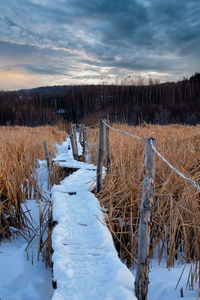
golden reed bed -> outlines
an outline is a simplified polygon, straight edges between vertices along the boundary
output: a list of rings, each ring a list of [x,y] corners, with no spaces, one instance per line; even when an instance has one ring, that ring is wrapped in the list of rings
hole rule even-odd
[[[152,215],[150,250],[150,257],[165,258],[167,267],[174,265],[175,261],[179,262],[200,261],[200,192],[192,185],[180,177],[164,163],[161,159],[156,156],[155,171],[154,204]],[[134,260],[137,256],[137,240],[139,217],[139,208],[141,200],[143,178],[145,142],[138,141],[122,134],[110,130],[111,166],[110,173],[106,176],[102,190],[98,196],[103,209],[106,215],[106,220],[112,234],[120,257],[129,266],[133,265]],[[169,125],[171,126],[149,125],[145,124],[141,126],[136,127],[125,125],[113,124],[112,126],[119,129],[124,130],[140,137],[154,137],[157,141],[157,149],[168,161],[185,175],[191,178],[200,184],[200,126]],[[96,162],[97,157],[98,139],[98,129],[90,131],[90,150],[92,162]],[[198,268],[196,268],[194,276],[197,278]]]
[[[32,194],[38,192],[37,179],[36,181],[35,169],[37,166],[37,159],[44,159],[44,152],[43,143],[46,139],[49,151],[52,156],[55,150],[55,146],[53,146],[56,142],[60,143],[66,136],[66,132],[60,130],[56,127],[44,126],[34,128],[17,126],[13,127],[1,126],[0,129],[0,241],[4,238],[10,238],[13,231],[17,231],[19,230],[22,235],[26,227],[28,227],[28,219],[22,210],[20,204],[31,197]]]
[[[200,262],[200,193],[197,189],[180,177],[156,156],[154,199],[154,208],[152,214],[152,220],[150,250],[151,257],[165,258],[167,267],[173,266],[175,262]],[[113,236],[117,250],[121,258],[130,267],[137,256],[137,239],[139,216],[139,209],[142,191],[145,143],[136,140],[122,134],[110,131],[111,167],[109,175],[105,179],[103,188],[98,197],[106,216],[107,223]],[[21,211],[20,203],[29,198],[34,191],[38,191],[37,183],[35,179],[35,170],[37,158],[44,159],[43,140],[47,141],[50,152],[56,150],[51,146],[56,142],[61,142],[67,133],[59,130],[55,127],[46,127],[33,128],[19,127],[1,127],[0,136],[0,238],[10,238],[13,228],[18,229],[22,233],[27,224],[26,215]],[[141,137],[154,137],[157,141],[157,150],[173,165],[185,175],[191,178],[200,184],[200,126],[189,126],[177,125],[163,126],[146,124],[136,127],[125,125],[113,124],[113,126]],[[98,137],[98,128],[90,131],[90,146],[91,162],[96,163],[97,159]],[[199,278],[199,269],[196,263],[190,273],[191,283]]]

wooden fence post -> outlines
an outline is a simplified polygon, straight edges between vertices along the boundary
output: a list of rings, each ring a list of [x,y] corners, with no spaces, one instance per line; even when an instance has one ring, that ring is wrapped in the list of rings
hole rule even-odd
[[[73,124],[70,124],[69,131],[70,140],[72,149],[73,157],[75,159],[77,159],[77,155],[75,143],[74,138],[74,136],[73,131],[74,133],[73,128]]]
[[[48,149],[46,141],[44,141],[43,146],[44,144],[45,158],[47,162],[48,174],[48,188],[49,190],[52,186],[52,173],[50,172],[52,172],[51,168],[52,170],[51,166],[52,167]]]
[[[82,129],[82,140],[83,154],[87,153],[86,152],[86,146],[85,148],[86,144],[86,130],[85,125]]]
[[[155,153],[151,146],[151,140],[155,146],[156,140],[149,138],[146,139],[145,153],[144,174],[143,185],[142,198],[140,210],[139,234],[138,241],[138,249],[137,270],[135,282],[135,293],[138,300],[146,300],[147,298],[149,278],[148,276],[149,268],[149,250],[150,234],[151,220],[151,216],[153,205],[153,191],[155,167]]]
[[[79,130],[79,142],[82,146],[83,132],[83,127],[84,126],[80,125]]]
[[[103,119],[100,119],[99,132],[99,143],[98,154],[97,171],[97,179],[96,192],[99,193],[101,189],[102,185],[102,171],[103,165],[104,147],[104,126]]]
[[[75,154],[77,160],[78,158],[78,152],[77,139],[76,128],[76,124],[73,124],[72,126],[73,134],[75,149]]]
[[[105,143],[106,159],[106,164],[107,170],[109,173],[110,165],[110,151],[109,136],[109,128],[110,127],[106,126],[106,133],[105,137],[106,139]],[[107,122],[108,124],[108,121]]]
[[[49,170],[50,165],[50,161],[48,149],[46,141],[44,141],[43,146],[44,144],[45,158],[47,162],[47,166]]]

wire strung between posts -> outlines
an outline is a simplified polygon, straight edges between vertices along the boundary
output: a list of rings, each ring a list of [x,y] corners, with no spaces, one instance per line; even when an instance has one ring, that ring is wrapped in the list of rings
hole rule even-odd
[[[192,184],[200,191],[200,186],[194,181],[191,178],[187,177],[184,175],[178,170],[169,163],[157,150],[153,144],[152,139],[150,140],[152,148],[159,157],[174,171],[180,176],[184,179]],[[116,129],[112,127],[103,120],[103,122],[107,127],[116,132],[118,132],[124,134],[133,138],[139,141],[143,141],[147,139],[146,138],[142,138],[131,134],[127,132],[122,130]],[[89,126],[83,128],[89,128],[97,126],[99,124],[96,124]]]
[[[192,184],[200,191],[200,187],[196,182],[189,178],[185,176],[178,170],[169,163],[162,155],[158,152],[153,144],[152,139],[150,140],[152,148],[159,157],[173,170],[180,176],[184,179],[191,183]]]
[[[99,125],[99,123],[95,123],[97,124],[94,124],[90,126],[84,126],[85,129],[94,127]]]
[[[117,129],[114,128],[109,125],[103,120],[103,123],[109,128],[114,131],[119,132],[126,135],[131,137],[139,141],[143,141],[147,139],[145,138],[141,138],[137,136],[131,134],[125,131]]]
[[[91,128],[99,125],[99,123],[95,124],[94,124],[90,126],[84,126],[83,125],[84,124],[75,124],[77,125],[81,125],[83,126],[82,128],[85,129]],[[81,128],[81,126],[80,128],[76,128],[76,131],[79,131]]]

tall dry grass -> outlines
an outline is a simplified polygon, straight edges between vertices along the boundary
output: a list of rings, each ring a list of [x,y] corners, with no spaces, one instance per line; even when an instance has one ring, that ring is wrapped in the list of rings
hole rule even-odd
[[[155,171],[154,202],[153,207],[150,246],[150,257],[157,257],[159,261],[163,258],[166,260],[166,267],[173,266],[175,262],[188,262],[200,260],[200,192],[193,186],[178,175],[156,156]],[[110,172],[105,178],[103,188],[98,197],[105,213],[107,223],[113,236],[114,241],[120,257],[130,267],[137,257],[137,243],[139,216],[139,209],[141,201],[144,165],[145,142],[140,142],[123,134],[110,131],[111,166]],[[157,141],[157,150],[166,157],[168,161],[185,175],[191,178],[200,184],[200,126],[196,126],[172,125],[168,126],[152,125],[143,124],[142,126],[134,127],[126,125],[113,124],[113,127],[121,129],[138,136],[143,137],[154,137]],[[90,148],[91,160],[94,164],[97,160],[98,130],[90,130]]]
[[[27,127],[2,127],[0,129],[0,241],[5,238],[10,239],[13,233],[19,233],[26,238],[26,233],[32,225],[30,221],[31,217],[28,211],[24,212],[21,205],[26,200],[37,194],[38,196],[40,193],[37,183],[36,171],[37,163],[37,159],[44,159],[44,153],[43,142],[46,140],[50,154],[53,156],[56,149],[54,145],[56,142],[60,143],[66,136],[66,132],[60,130],[56,127],[46,126],[33,128]]]

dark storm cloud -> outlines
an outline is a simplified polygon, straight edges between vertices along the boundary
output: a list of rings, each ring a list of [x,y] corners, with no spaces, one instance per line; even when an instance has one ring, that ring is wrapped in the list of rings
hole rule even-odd
[[[15,57],[15,59],[19,57],[25,58],[24,57],[28,56],[28,57],[37,51],[37,48],[29,45],[25,45],[15,44],[7,42],[4,42],[0,41],[0,59],[6,58],[11,59],[9,58]]]
[[[16,57],[14,58],[23,57],[29,57],[29,59],[31,55],[35,55],[35,57],[43,56],[43,57],[48,55],[57,57],[57,54],[63,55],[67,55],[68,57],[72,57],[76,56],[76,53],[72,53],[69,51],[63,51],[66,49],[62,49],[54,47],[42,47],[34,45],[28,44],[23,44],[12,42],[10,42],[0,41],[0,59],[4,57],[7,58]]]
[[[55,74],[64,75],[76,70],[74,77],[78,78],[78,72],[83,73],[88,66],[94,70],[96,66],[96,72],[108,68],[108,72],[115,72],[123,77],[128,71],[155,72],[165,72],[170,73],[172,79],[179,74],[179,78],[196,71],[199,61],[200,39],[199,35],[200,29],[200,5],[199,0],[183,0],[179,1],[171,0],[78,0],[23,0],[19,1],[15,0],[1,0],[0,5],[1,12],[0,21],[0,40],[5,42],[0,43],[0,57],[8,57],[13,55],[19,59],[24,57],[25,61],[19,61],[29,73],[48,74],[54,70]],[[35,64],[26,62],[26,57],[34,57]],[[56,70],[57,64],[62,70]],[[15,47],[13,43],[21,44]],[[6,44],[9,40],[13,44]]]
[[[116,42],[121,42],[125,40],[132,40],[135,36],[138,38],[137,34],[143,31],[149,21],[148,12],[146,8],[141,4],[136,1],[132,0],[102,1],[86,1],[82,6],[80,0],[76,0],[78,1],[73,1],[73,5],[78,11],[84,19],[93,21],[98,22],[98,26],[94,27],[94,32],[97,31],[101,36],[103,41],[108,43],[118,41]],[[147,27],[146,32],[148,33]],[[144,43],[144,37],[143,40]]]
[[[138,58],[126,60],[125,59],[116,61],[118,60],[111,59],[106,62],[106,66],[116,68],[114,69],[120,68],[130,70],[143,71],[147,70],[151,70],[155,68],[155,61],[152,59],[147,58],[143,57],[142,58],[138,57]],[[157,71],[169,71],[173,70],[175,66],[173,68],[173,65],[169,65],[169,62],[172,62],[172,59],[165,59],[165,61],[164,62],[161,58],[157,58]],[[105,61],[96,62],[88,60],[83,61],[87,64],[95,66],[102,67],[105,65]]]
[[[199,39],[200,25],[199,17],[200,13],[200,5],[199,1],[189,1],[185,0],[181,1],[145,1],[119,1],[85,1],[81,4],[80,0],[75,1],[71,1],[73,7],[81,18],[86,21],[85,28],[96,36],[96,42],[88,47],[88,52],[94,55],[99,60],[93,65],[106,66],[112,65],[121,68],[126,68],[140,70],[153,70],[158,71],[166,69],[166,71],[174,69],[174,65],[183,59],[188,56],[194,55],[193,60],[198,61],[199,55],[200,37]],[[113,58],[108,61],[104,60],[105,54]],[[118,61],[114,60],[116,55],[119,59]],[[194,70],[194,64],[189,67]],[[184,69],[181,65],[180,70]],[[185,67],[188,68],[188,62]]]
[[[37,65],[28,64],[26,65],[19,66],[22,67],[26,70],[27,70],[32,73],[39,74],[56,75],[63,75],[67,76],[68,75],[64,73],[64,68],[52,66],[49,66]]]
[[[7,67],[4,68],[5,71],[18,70],[25,70],[29,72],[30,73],[34,74],[51,75],[63,75],[67,76],[66,72],[65,74],[64,72],[65,68],[52,66],[48,66],[32,64],[22,64],[18,65],[14,65]]]
[[[162,2],[157,0],[152,7],[150,13],[151,13],[151,17],[154,21],[153,26],[158,29],[157,36],[158,34],[158,42],[171,51],[178,51],[183,54],[190,54],[193,49],[193,42],[200,44],[199,34],[200,28],[200,17],[199,19],[200,11],[200,1],[188,1],[184,0],[180,1],[164,1]],[[187,44],[191,44],[188,49]]]

